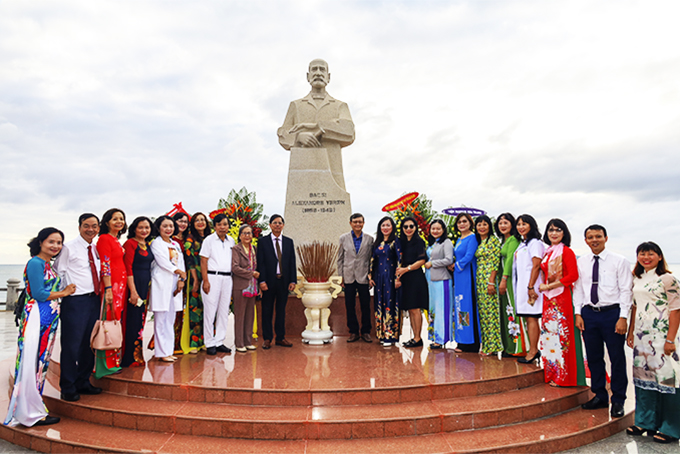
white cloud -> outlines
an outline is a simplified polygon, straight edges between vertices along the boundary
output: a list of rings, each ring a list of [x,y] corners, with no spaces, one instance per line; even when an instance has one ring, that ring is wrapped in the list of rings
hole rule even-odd
[[[679,184],[677,123],[680,119],[680,33],[675,23],[680,5],[672,1],[479,2],[407,1],[298,1],[154,2],[10,1],[0,2],[0,163],[0,211],[3,219],[0,240],[0,263],[21,263],[27,259],[26,240],[48,223],[67,229],[82,211],[102,212],[117,205],[131,216],[161,214],[181,199],[189,211],[210,211],[230,189],[244,186],[256,191],[268,214],[282,211],[289,154],[277,144],[276,133],[290,101],[308,92],[305,76],[307,61],[320,56],[329,62],[332,76],[329,93],[349,104],[357,128],[357,141],[344,151],[346,182],[355,209],[365,213],[371,231],[381,214],[380,208],[406,191],[419,190],[434,200],[435,209],[464,203],[491,211],[530,212],[543,224],[551,217],[562,217],[580,238],[582,228],[595,220],[610,227],[610,245],[630,257],[636,244],[649,238],[660,242],[670,260],[680,261],[677,221]]]

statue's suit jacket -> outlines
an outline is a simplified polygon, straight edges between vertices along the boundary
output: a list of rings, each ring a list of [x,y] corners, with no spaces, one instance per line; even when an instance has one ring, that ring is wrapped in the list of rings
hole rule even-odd
[[[351,231],[340,236],[339,242],[338,265],[338,274],[342,276],[344,284],[350,284],[355,283],[364,284],[368,284],[368,274],[369,266],[372,255],[374,239],[369,235],[363,232],[362,239],[358,254],[356,251],[353,238],[353,232]]]

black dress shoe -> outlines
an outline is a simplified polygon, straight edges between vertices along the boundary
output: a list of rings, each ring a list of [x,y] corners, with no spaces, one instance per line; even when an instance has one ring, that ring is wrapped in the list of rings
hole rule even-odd
[[[612,418],[619,418],[624,416],[624,408],[623,404],[619,403],[612,402],[611,409],[610,413]]]
[[[372,343],[371,335],[369,333],[365,333],[361,335],[362,340],[367,343]]]
[[[58,417],[47,415],[46,417],[36,422],[33,427],[38,426],[51,425],[60,422],[60,418]]]
[[[216,347],[216,351],[218,352],[225,353],[231,353],[231,349],[223,345],[219,345],[221,346]]]
[[[414,339],[412,339],[408,341],[403,343],[402,346],[402,347],[406,348],[410,348],[414,346],[415,344],[415,343]]]
[[[533,362],[541,357],[541,353],[539,350],[534,357],[529,359],[530,358],[525,357],[521,357],[517,359],[518,364],[519,363],[526,364],[534,363]]]
[[[606,408],[609,406],[607,401],[601,399],[596,396],[589,401],[585,403],[580,406],[584,409],[589,410],[602,408]]]
[[[212,356],[216,355],[217,351],[216,347],[208,347],[206,350],[207,354]]]
[[[80,395],[77,393],[61,393],[61,399],[66,401],[73,402],[77,401],[80,399]]]
[[[357,341],[361,338],[360,337],[357,333],[351,333],[348,339],[347,340],[348,343],[352,343]]]
[[[277,346],[289,347],[292,347],[293,345],[293,344],[284,338],[284,339],[274,341]]]
[[[266,350],[271,348],[271,340],[265,340],[263,343],[262,347],[265,351]]]
[[[92,395],[96,395],[101,393],[102,392],[102,388],[96,387],[88,383],[87,385],[81,388],[77,389],[78,394]]]

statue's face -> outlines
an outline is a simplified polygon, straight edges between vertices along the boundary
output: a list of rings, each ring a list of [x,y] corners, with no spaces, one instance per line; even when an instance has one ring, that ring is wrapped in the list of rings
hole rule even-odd
[[[308,81],[312,87],[317,88],[322,88],[326,86],[329,82],[330,78],[330,74],[327,65],[322,61],[314,61],[310,63],[309,70],[307,77]]]

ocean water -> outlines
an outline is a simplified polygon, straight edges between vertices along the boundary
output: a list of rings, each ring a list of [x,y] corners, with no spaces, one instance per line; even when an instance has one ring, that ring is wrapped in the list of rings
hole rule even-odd
[[[23,273],[25,265],[0,265],[0,288],[7,288],[7,280],[11,278],[17,278],[22,282],[20,287],[23,287]],[[6,291],[2,290],[0,293],[0,304],[4,304],[6,301]]]

